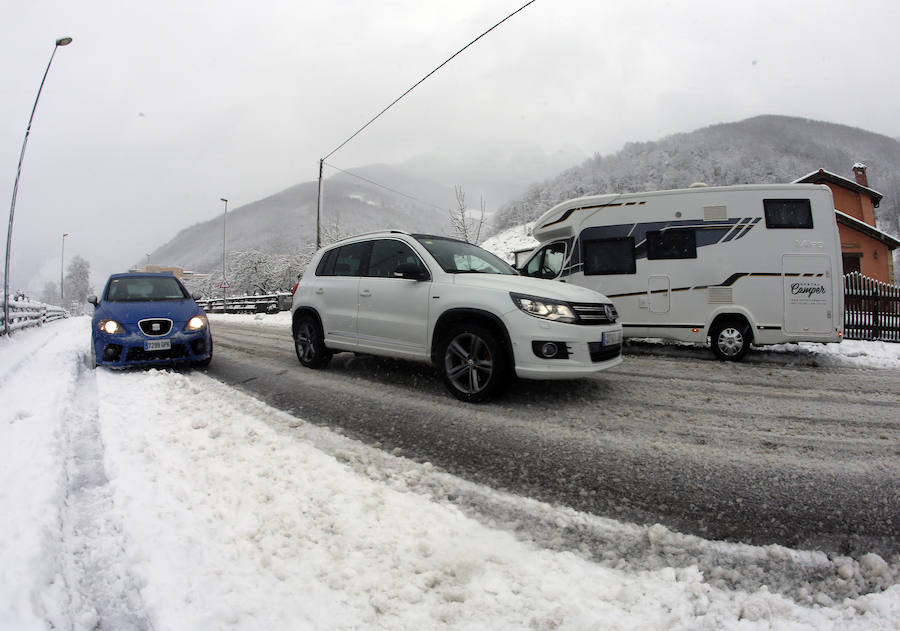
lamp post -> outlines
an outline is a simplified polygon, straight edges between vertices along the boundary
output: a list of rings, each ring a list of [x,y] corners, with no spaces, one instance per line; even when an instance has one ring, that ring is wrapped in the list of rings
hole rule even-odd
[[[223,313],[227,313],[226,295],[228,286],[226,275],[226,233],[227,211],[228,200],[225,198],[220,198],[220,201],[224,202],[223,227],[223,254],[222,273],[223,307]]]
[[[9,216],[4,272],[4,302],[3,306],[4,322],[4,333],[9,335],[10,331],[9,322],[9,268],[11,249],[11,241],[15,206],[20,175],[26,147],[37,105],[57,48],[61,46],[66,46],[72,42],[72,37],[63,37],[56,40],[54,48],[40,84],[29,119],[20,153],[14,185]]]
[[[62,304],[64,300],[64,276],[63,272],[64,268],[64,249],[65,239],[70,233],[63,233],[61,241],[61,261],[60,284],[60,299]],[[65,305],[60,304],[61,307]]]
[[[149,271],[150,261],[150,253],[145,253],[147,260],[145,267],[145,271]]]

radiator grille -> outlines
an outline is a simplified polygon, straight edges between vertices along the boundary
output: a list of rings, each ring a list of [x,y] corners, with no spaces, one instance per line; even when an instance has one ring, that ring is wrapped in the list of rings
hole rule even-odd
[[[172,327],[172,320],[163,318],[155,318],[142,320],[138,323],[141,330],[145,335],[153,337],[162,336],[168,334]]]

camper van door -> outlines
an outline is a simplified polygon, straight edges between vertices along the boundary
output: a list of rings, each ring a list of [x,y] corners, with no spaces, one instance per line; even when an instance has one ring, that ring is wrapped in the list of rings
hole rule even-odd
[[[784,317],[784,330],[788,333],[829,333],[834,329],[833,297],[831,273],[831,261],[827,255],[783,255]]]

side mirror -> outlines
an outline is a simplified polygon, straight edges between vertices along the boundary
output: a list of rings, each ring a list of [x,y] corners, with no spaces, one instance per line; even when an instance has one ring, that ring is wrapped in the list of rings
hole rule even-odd
[[[88,302],[96,307],[98,306],[98,299],[96,295],[89,295],[87,299]]]
[[[198,293],[194,293],[193,295],[192,293],[192,298],[196,301],[198,301],[202,299],[202,294]]]
[[[419,281],[427,280],[429,277],[427,271],[414,263],[404,263],[397,266],[392,275],[396,278],[400,278]]]

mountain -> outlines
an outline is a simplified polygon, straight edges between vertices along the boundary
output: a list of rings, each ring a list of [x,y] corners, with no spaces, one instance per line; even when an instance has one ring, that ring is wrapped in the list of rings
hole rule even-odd
[[[449,211],[457,205],[452,186],[443,186],[388,165],[373,165],[353,170],[353,175],[343,172],[324,180],[323,192],[322,228],[330,240],[372,230],[400,227],[411,231],[444,234],[449,232]],[[228,212],[226,223],[226,247],[229,252],[252,249],[259,249],[271,254],[293,254],[314,246],[316,239],[317,182],[306,182]],[[197,272],[208,272],[220,268],[222,261],[223,218],[221,216],[182,230],[171,240],[150,254],[150,261],[169,266],[177,266]]]
[[[468,206],[479,208],[482,199],[487,211],[493,211],[509,200],[523,193],[531,183],[545,179],[550,174],[557,173],[587,158],[588,154],[574,146],[566,145],[551,153],[546,152],[535,144],[521,143],[500,148],[488,146],[471,148],[465,152],[466,160],[461,160],[455,156],[430,153],[418,155],[398,165],[402,170],[414,176],[461,186],[465,192]]]
[[[790,182],[822,168],[854,181],[852,166],[859,161],[867,165],[869,186],[886,196],[876,211],[880,230],[900,236],[900,143],[896,139],[852,127],[798,118],[771,115],[706,127],[692,132],[673,135],[658,141],[626,144],[618,153],[606,156],[596,155],[552,178],[531,186],[527,193],[503,205],[496,214],[493,227],[497,231],[532,220],[557,203],[584,195],[684,188],[695,182],[717,185]]]

